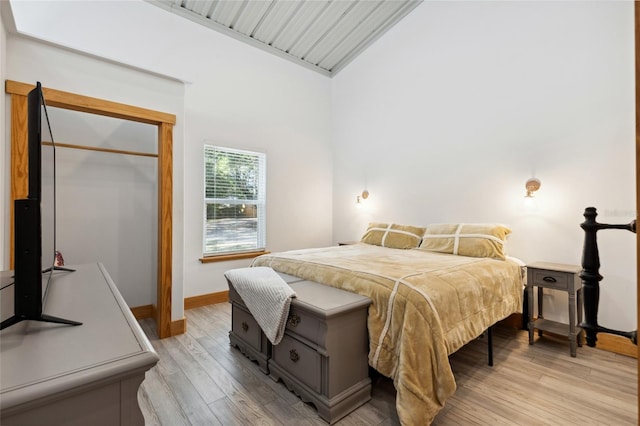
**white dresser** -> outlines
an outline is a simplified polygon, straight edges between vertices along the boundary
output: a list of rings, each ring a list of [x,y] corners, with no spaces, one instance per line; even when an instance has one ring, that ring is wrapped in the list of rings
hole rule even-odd
[[[103,266],[99,264],[71,266],[76,272],[54,272],[43,310],[46,314],[82,322],[81,326],[73,326],[27,321],[16,324],[0,332],[0,422],[3,426],[18,425],[145,425],[137,400],[137,393],[147,371],[157,363],[158,357]]]

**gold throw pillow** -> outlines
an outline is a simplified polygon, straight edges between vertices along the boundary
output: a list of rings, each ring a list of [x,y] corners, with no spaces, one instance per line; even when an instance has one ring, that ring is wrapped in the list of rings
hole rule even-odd
[[[420,247],[420,249],[451,254],[474,257],[482,257],[495,258],[504,260],[506,255],[505,249],[505,245],[507,237],[511,232],[509,228],[500,224],[469,224],[462,223],[458,224],[432,224],[428,225]]]
[[[425,228],[412,226],[394,224],[380,223],[370,223],[366,232],[362,237],[361,242],[369,244],[392,248],[405,249],[417,248],[420,244]]]

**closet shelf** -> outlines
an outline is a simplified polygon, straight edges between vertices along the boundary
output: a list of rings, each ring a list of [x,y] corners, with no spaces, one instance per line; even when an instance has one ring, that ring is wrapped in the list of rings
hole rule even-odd
[[[140,156],[151,157],[158,158],[158,154],[133,151],[125,150],[121,150],[106,148],[87,146],[71,144],[55,142],[56,147],[77,149],[95,151],[111,153],[116,154],[120,154]],[[53,146],[54,144],[49,141],[43,141],[42,144],[48,146]]]

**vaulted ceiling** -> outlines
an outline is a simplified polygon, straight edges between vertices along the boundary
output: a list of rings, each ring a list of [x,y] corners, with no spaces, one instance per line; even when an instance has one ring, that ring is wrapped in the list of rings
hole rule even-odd
[[[420,4],[423,0],[147,0],[147,1],[193,21],[280,56],[331,77],[344,67],[389,29]]]

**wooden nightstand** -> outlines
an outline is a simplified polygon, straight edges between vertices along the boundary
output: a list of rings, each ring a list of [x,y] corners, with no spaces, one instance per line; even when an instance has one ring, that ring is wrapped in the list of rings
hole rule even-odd
[[[580,266],[543,262],[537,262],[527,266],[527,280],[529,345],[534,343],[534,329],[537,329],[540,337],[545,330],[557,335],[567,336],[570,343],[570,353],[572,357],[576,357],[576,346],[582,346],[583,330],[576,323],[576,312],[578,324],[582,322],[583,304],[582,300],[581,281],[579,274],[582,269]],[[543,319],[543,292],[544,288],[564,291],[568,293],[569,324]],[[532,319],[533,307],[533,287],[538,287],[538,316],[536,320]]]

